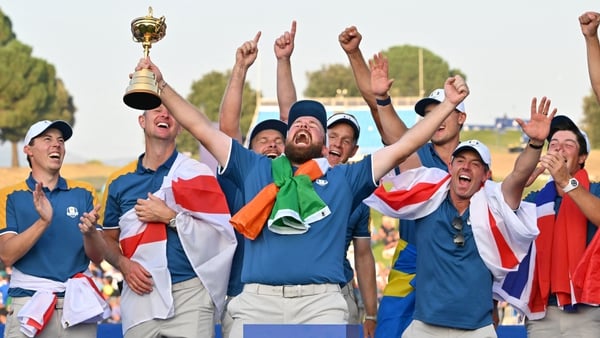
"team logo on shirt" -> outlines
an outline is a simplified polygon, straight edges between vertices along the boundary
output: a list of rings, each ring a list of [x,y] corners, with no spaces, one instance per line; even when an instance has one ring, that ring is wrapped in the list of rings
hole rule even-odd
[[[328,181],[324,179],[316,179],[315,182],[317,185],[324,186],[328,184]]]
[[[67,207],[66,214],[68,216],[72,218],[74,218],[78,216],[79,214],[77,208],[73,206],[69,206],[71,207]]]

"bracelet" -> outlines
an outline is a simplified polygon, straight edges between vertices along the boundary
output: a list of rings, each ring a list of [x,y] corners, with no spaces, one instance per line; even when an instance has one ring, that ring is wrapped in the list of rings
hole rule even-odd
[[[539,150],[543,148],[544,144],[543,142],[541,145],[535,145],[530,142],[528,142],[528,146],[536,150]]]
[[[159,85],[158,83],[158,91],[159,95],[163,92],[164,88],[168,85],[166,81],[163,79]]]
[[[377,105],[382,106],[386,106],[391,104],[391,97],[389,96],[385,99],[381,100],[376,98],[376,101]]]
[[[375,314],[374,316],[366,315],[365,318],[365,320],[370,320],[376,322],[377,322],[377,317]]]

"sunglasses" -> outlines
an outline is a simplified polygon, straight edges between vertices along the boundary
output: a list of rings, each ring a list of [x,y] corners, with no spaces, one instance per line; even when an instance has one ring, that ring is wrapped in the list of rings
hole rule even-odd
[[[452,226],[456,231],[457,229],[458,233],[454,235],[453,240],[454,244],[455,244],[460,247],[463,247],[465,243],[465,238],[463,232],[463,223],[462,218],[458,217],[455,217],[452,221]]]

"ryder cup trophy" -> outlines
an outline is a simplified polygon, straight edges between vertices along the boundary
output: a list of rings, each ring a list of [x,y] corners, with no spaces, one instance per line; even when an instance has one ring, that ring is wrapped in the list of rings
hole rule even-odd
[[[153,109],[157,107],[161,104],[161,100],[159,96],[160,91],[153,72],[148,69],[142,69],[134,73],[126,90],[123,100],[125,104],[134,109],[147,110]],[[131,30],[134,42],[142,43],[144,51],[144,57],[147,58],[152,44],[157,42],[165,36],[166,28],[165,17],[157,18],[153,17],[153,12],[152,7],[149,7],[148,14],[144,17],[138,17],[131,22]]]

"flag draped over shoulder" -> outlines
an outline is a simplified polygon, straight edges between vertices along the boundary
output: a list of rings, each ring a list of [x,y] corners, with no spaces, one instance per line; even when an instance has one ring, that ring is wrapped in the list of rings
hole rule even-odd
[[[545,315],[550,293],[556,294],[558,305],[562,307],[569,307],[574,304],[581,303],[596,305],[600,302],[600,282],[598,252],[600,248],[600,241],[597,234],[586,250],[586,239],[587,219],[571,198],[565,194],[557,213],[555,213],[556,185],[554,181],[549,181],[536,196],[537,224],[541,234],[530,247],[528,255],[524,258],[517,271],[509,273],[502,281],[494,284],[494,294],[496,299],[505,300],[531,320],[542,319]],[[586,171],[581,169],[575,175],[583,189],[589,189],[589,179]]]
[[[500,184],[490,181],[486,181],[482,188],[472,196],[470,207],[470,219],[476,244],[478,251],[484,262],[493,275],[495,280],[500,280],[510,271],[516,270],[519,262],[526,254],[530,244],[539,233],[535,224],[535,209],[532,203],[523,203],[515,213],[504,201]],[[364,203],[388,216],[404,219],[416,219],[421,218],[437,210],[447,195],[451,176],[441,169],[420,167],[415,169],[409,170],[386,180]],[[385,186],[388,182],[393,185],[390,191],[385,191]]]
[[[308,231],[311,223],[318,221],[328,216],[331,212],[328,207],[315,192],[312,183],[315,179],[322,177],[329,168],[329,164],[325,158],[312,159],[299,166],[294,175],[292,175],[292,167],[288,158],[283,155],[272,161],[272,173],[274,181],[263,188],[255,197],[233,216],[231,222],[235,229],[246,237],[253,240],[260,234],[264,225],[268,224],[269,230],[279,234],[300,234]]]
[[[205,165],[179,153],[160,189],[153,194],[164,200],[168,206],[177,212],[176,229],[184,250],[196,274],[209,293],[219,314],[223,309],[232,258],[237,244],[233,230],[229,222],[230,216],[225,197],[212,171]],[[166,224],[160,223],[142,223],[138,219],[133,208],[124,214],[120,220],[120,243],[125,256],[139,263],[152,274],[154,285],[153,290],[149,295],[140,296],[134,293],[125,282],[122,297],[123,325],[123,332],[135,325],[154,318],[163,319],[172,317],[174,313],[170,274],[167,268],[166,246],[167,234]]]

